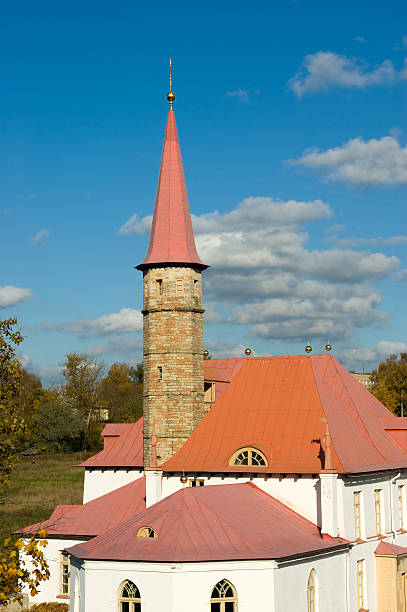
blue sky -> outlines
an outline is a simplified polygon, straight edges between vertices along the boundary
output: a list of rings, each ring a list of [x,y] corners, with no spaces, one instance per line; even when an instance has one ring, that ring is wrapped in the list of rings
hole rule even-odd
[[[141,274],[132,268],[143,260],[148,241],[148,217],[152,214],[167,112],[168,58],[173,56],[175,109],[191,209],[201,258],[211,265],[204,284],[206,306],[205,345],[214,356],[240,356],[247,345],[258,355],[300,354],[309,338],[315,353],[320,353],[329,338],[335,355],[349,368],[369,370],[390,353],[406,350],[407,244],[407,9],[404,1],[337,3],[278,0],[271,2],[141,3],[133,2],[9,3],[1,13],[0,182],[0,317],[17,316],[25,338],[21,354],[25,365],[49,382],[56,379],[59,365],[67,351],[85,351],[109,364],[119,360],[134,363],[141,359]]]

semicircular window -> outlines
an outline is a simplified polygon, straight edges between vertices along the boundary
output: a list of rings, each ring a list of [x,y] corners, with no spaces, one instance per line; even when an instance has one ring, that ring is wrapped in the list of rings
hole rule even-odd
[[[152,527],[146,526],[144,526],[139,529],[137,533],[137,537],[148,538],[158,538],[158,534],[157,533]]]
[[[241,466],[267,466],[268,464],[267,460],[265,456],[262,452],[255,448],[251,447],[244,447],[234,452],[229,461],[229,465]]]
[[[236,591],[232,584],[227,580],[223,579],[214,586],[211,595],[211,612],[237,612],[237,596]]]
[[[120,590],[119,599],[119,612],[141,612],[141,599],[139,590],[135,584],[131,581],[127,580],[122,586]]]

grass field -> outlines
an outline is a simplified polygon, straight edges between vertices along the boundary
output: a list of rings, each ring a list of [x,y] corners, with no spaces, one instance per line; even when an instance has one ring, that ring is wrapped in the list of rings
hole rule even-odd
[[[50,455],[41,455],[23,458],[13,469],[11,485],[0,499],[0,548],[4,539],[17,529],[36,523],[49,517],[56,505],[61,504],[82,504],[83,486],[83,468],[73,467],[88,457],[90,453],[76,453],[72,454]]]

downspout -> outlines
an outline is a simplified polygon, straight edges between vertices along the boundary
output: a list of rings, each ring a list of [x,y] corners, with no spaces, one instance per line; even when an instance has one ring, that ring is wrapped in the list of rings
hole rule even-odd
[[[346,608],[346,612],[349,612],[349,560],[350,550],[352,549],[348,549],[345,556],[345,581],[346,583],[345,588]]]

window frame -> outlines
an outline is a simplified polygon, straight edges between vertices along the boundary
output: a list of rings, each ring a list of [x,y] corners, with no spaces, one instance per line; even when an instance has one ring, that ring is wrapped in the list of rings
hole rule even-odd
[[[59,580],[59,596],[70,597],[70,555],[64,554],[63,551],[60,551],[60,557]],[[64,570],[67,568],[66,572]],[[63,590],[66,588],[66,591]]]
[[[161,278],[156,278],[155,281],[156,292],[156,296],[158,297],[162,296],[163,292],[163,279]]]
[[[374,489],[374,499],[375,515],[376,535],[382,535],[383,531],[383,527],[382,504],[382,489]]]
[[[316,573],[313,567],[308,575],[307,586],[307,612],[317,612],[317,582]]]
[[[403,484],[399,484],[398,487],[398,501],[399,523],[399,528],[400,530],[404,530],[405,522],[405,485]]]
[[[365,559],[361,559],[356,561],[357,592],[357,603],[358,605],[357,610],[365,609],[367,607],[366,594],[365,590],[366,586],[365,567]]]
[[[121,603],[129,603],[129,608],[130,612],[133,612],[136,607],[131,604],[139,604],[141,610],[141,595],[139,589],[135,583],[128,579],[124,580],[119,587],[118,604],[118,612],[121,612]],[[132,586],[136,591],[138,593],[138,597],[123,597],[122,594],[124,589],[128,584]]]
[[[183,279],[177,278],[176,281],[176,295],[179,296],[183,296],[184,294],[184,283]]]
[[[152,527],[148,525],[142,525],[138,530],[136,536],[137,537],[149,539],[156,539],[158,538],[158,534],[156,530]]]
[[[362,520],[361,497],[361,491],[354,491],[353,494],[354,521],[355,540],[362,540]]]
[[[237,612],[238,608],[238,601],[236,588],[234,586],[230,581],[224,578],[218,581],[213,587],[211,591],[210,601],[211,611],[212,609],[212,604],[220,604],[220,612],[225,612],[225,603],[232,603],[234,604],[233,608],[233,612]],[[216,588],[220,594],[220,590],[217,585],[222,585],[222,583],[226,583],[232,590],[233,594],[233,597],[213,597],[213,593]]]
[[[239,467],[252,467],[256,468],[261,467],[268,467],[268,461],[266,455],[259,449],[255,447],[251,446],[246,446],[238,449],[233,453],[229,459],[229,465]],[[248,452],[248,463],[236,463],[237,460],[240,454]],[[252,463],[252,452],[260,456],[264,463]]]
[[[188,486],[193,487],[198,487],[203,486],[205,485],[205,481],[204,479],[194,478],[192,479],[188,479]]]

